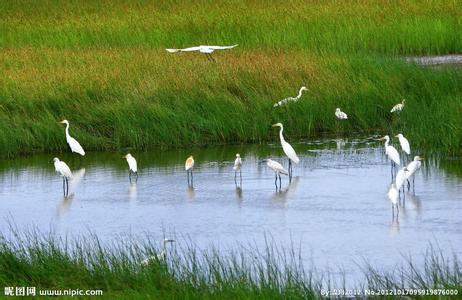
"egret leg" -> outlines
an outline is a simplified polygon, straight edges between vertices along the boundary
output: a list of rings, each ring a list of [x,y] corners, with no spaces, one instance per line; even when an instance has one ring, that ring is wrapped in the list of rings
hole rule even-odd
[[[277,173],[275,173],[275,181],[276,191],[278,187],[277,184]]]
[[[139,173],[135,172],[135,182],[137,182],[138,178],[138,174]]]
[[[399,213],[399,209],[398,205],[396,205],[397,211],[397,215],[396,216],[398,220]]]
[[[407,179],[407,182],[408,192],[410,188],[410,183],[409,179]]]
[[[237,178],[236,180],[237,176],[237,171],[235,171],[234,182],[235,180],[235,185],[237,185]]]
[[[65,197],[65,177],[63,177],[63,193]]]
[[[66,176],[65,180],[66,184],[66,189],[65,196],[68,196],[69,189],[68,180]]]
[[[190,184],[189,173],[189,169],[187,172],[187,177],[188,187]]]
[[[132,173],[132,172],[133,171],[129,170],[129,178],[130,184],[132,181],[132,177],[131,179]]]
[[[242,186],[242,172],[243,171],[239,170],[240,174],[240,186]]]
[[[289,181],[291,181],[292,175],[292,164],[290,158],[289,160]]]
[[[413,193],[415,194],[415,186],[414,179],[415,181],[415,177],[413,174],[413,181],[412,185],[413,189]]]
[[[392,218],[394,221],[394,206],[392,203]]]
[[[281,191],[281,185],[282,187],[281,180],[281,176],[282,175],[278,174],[279,178],[279,188]]]
[[[191,168],[191,188],[193,185],[193,171]]]

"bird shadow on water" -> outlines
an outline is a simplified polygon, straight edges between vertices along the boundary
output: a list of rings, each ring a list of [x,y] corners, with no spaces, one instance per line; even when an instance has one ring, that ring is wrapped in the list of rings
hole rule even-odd
[[[276,191],[273,195],[272,200],[273,202],[281,204],[285,206],[287,202],[287,197],[296,190],[299,182],[300,177],[296,176],[291,180],[286,188],[277,190]]]
[[[59,204],[57,208],[57,214],[58,218],[60,218],[64,216],[69,210],[73,201],[74,197],[74,194],[69,194],[71,195],[65,196],[63,197]]]
[[[73,172],[73,176],[71,180],[69,182],[69,194],[63,197],[59,203],[57,210],[57,213],[58,217],[62,217],[70,208],[75,195],[75,190],[78,184],[82,179],[85,174],[85,168],[83,168]]]
[[[131,182],[128,189],[128,193],[129,201],[131,202],[136,200],[137,198],[137,183],[135,182]]]
[[[188,187],[186,191],[186,194],[189,200],[194,200],[195,196],[195,191],[193,186],[189,185],[188,186]]]
[[[236,200],[239,203],[237,204],[241,204],[243,200],[242,197],[242,188],[240,186],[236,186],[235,190]]]

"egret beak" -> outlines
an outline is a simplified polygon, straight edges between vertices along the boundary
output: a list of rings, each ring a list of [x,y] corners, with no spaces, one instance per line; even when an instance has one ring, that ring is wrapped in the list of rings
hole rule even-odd
[[[399,137],[399,135],[395,135],[395,137]]]
[[[121,157],[126,159],[126,155],[124,156]]]
[[[383,137],[375,140],[380,141],[385,140],[385,138]]]
[[[419,160],[425,160],[425,157],[419,157]]]
[[[60,123],[64,123],[64,119],[63,121],[57,122]]]
[[[273,124],[272,127],[277,127],[279,125],[277,124]]]

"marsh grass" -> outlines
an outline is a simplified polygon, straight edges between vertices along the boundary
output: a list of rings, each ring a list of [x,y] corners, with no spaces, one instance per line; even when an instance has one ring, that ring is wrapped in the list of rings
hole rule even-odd
[[[441,68],[423,67],[401,61],[400,56],[408,55],[457,53],[462,47],[458,34],[462,18],[457,12],[458,1],[432,1],[424,5],[418,1],[395,2],[349,1],[274,1],[267,3],[240,1],[64,1],[22,1],[1,2],[0,15],[0,156],[8,157],[35,152],[54,152],[67,150],[62,128],[55,122],[66,117],[71,123],[71,132],[87,150],[114,150],[123,148],[186,147],[213,144],[259,142],[275,138],[269,126],[275,122],[283,122],[290,138],[311,137],[327,132],[345,136],[352,132],[393,134],[400,131],[411,140],[414,147],[456,153],[462,144],[462,76],[458,67]],[[217,63],[211,63],[199,53],[167,54],[163,48],[188,46],[200,43],[227,44],[239,43],[239,47],[227,52],[213,53]],[[296,94],[302,84],[310,89],[298,103],[275,109],[271,106],[280,99]],[[403,98],[408,100],[406,110],[400,115],[390,115],[389,110]],[[347,122],[338,123],[332,112],[339,106],[351,117]]]
[[[240,245],[234,250],[223,252],[216,248],[200,249],[188,240],[181,241],[168,252],[166,261],[156,259],[146,266],[142,262],[145,257],[160,253],[161,247],[158,242],[145,238],[136,242],[131,239],[120,240],[111,244],[102,245],[101,241],[94,235],[79,239],[60,238],[52,234],[42,234],[36,231],[29,231],[25,233],[12,232],[9,236],[0,235],[0,286],[35,286],[39,289],[96,289],[105,291],[103,299],[125,299],[130,296],[139,299],[315,299],[322,298],[320,292],[322,288],[345,288],[344,283],[334,281],[331,275],[318,272],[313,266],[308,272],[293,244],[286,247],[277,246],[273,240],[267,239],[266,247],[262,250],[250,245]],[[452,289],[462,293],[461,280],[462,271],[457,257],[449,259],[444,257],[440,249],[429,247],[422,266],[416,266],[409,257],[406,263],[392,272],[382,271],[365,262],[363,269],[366,282],[358,288],[365,288],[377,290],[410,288],[421,289]],[[440,297],[444,299],[452,297]]]

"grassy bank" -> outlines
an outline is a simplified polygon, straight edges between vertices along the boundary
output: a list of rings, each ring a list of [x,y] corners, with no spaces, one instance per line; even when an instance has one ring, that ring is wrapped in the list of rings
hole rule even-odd
[[[148,265],[141,264],[147,255],[155,255],[161,252],[160,244],[149,240],[139,243],[126,241],[103,247],[97,238],[81,240],[60,239],[53,235],[43,235],[36,232],[30,232],[25,234],[14,234],[10,237],[0,236],[0,286],[35,286],[38,290],[53,289],[82,289],[103,290],[104,296],[93,297],[99,299],[125,299],[129,298],[144,299],[319,299],[322,288],[343,288],[342,283],[329,281],[329,274],[320,274],[315,271],[307,272],[297,252],[289,249],[283,250],[270,242],[264,250],[242,247],[225,255],[216,249],[200,250],[188,243],[179,243],[168,252],[167,260],[154,260]],[[358,289],[388,290],[406,288],[419,289],[442,289],[457,290],[458,294],[462,293],[461,277],[462,271],[457,259],[446,259],[437,249],[429,248],[423,267],[414,265],[412,259],[392,272],[382,271],[366,264],[363,270],[368,282]],[[445,299],[458,298],[441,296],[437,299]],[[434,299],[438,297],[410,297]]]
[[[166,1],[161,4],[145,1],[19,1],[1,4],[0,21],[0,154],[9,157],[25,153],[67,151],[63,128],[55,122],[66,117],[71,123],[71,132],[87,150],[114,150],[128,147],[144,149],[153,147],[203,145],[214,143],[256,142],[275,138],[270,125],[278,120],[284,123],[290,139],[315,136],[322,132],[337,132],[345,135],[352,131],[372,133],[404,133],[415,147],[456,153],[462,144],[462,78],[459,68],[431,68],[404,63],[397,57],[405,55],[458,53],[462,47],[462,42],[457,35],[462,24],[462,16],[456,13],[459,1],[434,1],[424,4],[418,1],[393,2],[351,1],[285,1],[262,4],[258,2]],[[230,52],[214,53],[217,63],[210,63],[203,55],[195,53],[172,55],[165,52],[165,48],[207,44],[241,44]],[[271,107],[276,101],[296,93],[303,84],[310,89],[298,103],[278,109]],[[407,99],[407,109],[398,117],[389,115],[389,109],[403,98]],[[347,122],[338,123],[333,114],[336,107],[340,107],[351,116]]]

